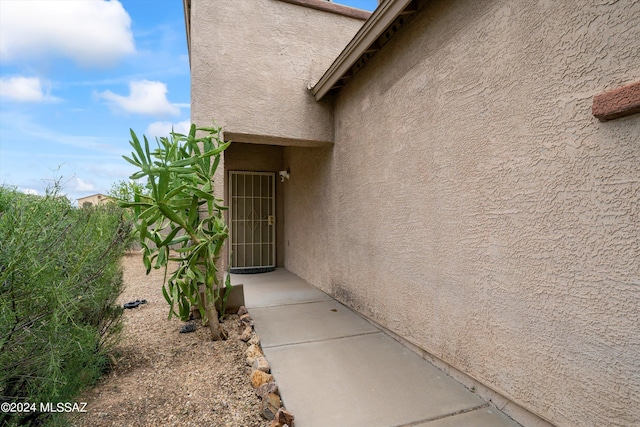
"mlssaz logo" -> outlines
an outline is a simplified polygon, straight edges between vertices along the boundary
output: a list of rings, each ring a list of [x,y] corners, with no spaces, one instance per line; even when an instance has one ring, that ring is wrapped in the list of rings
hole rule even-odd
[[[86,408],[87,402],[82,402],[78,403],[64,402],[66,403],[60,402],[56,404],[50,402],[45,403],[40,403],[40,412],[53,413],[63,413],[78,412],[85,413],[87,412]]]

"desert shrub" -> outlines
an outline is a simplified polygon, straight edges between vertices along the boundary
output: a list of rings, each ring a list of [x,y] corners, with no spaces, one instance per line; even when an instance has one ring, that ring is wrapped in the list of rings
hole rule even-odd
[[[2,185],[0,189],[0,402],[27,402],[36,404],[50,402],[72,402],[82,388],[96,381],[108,364],[108,352],[118,336],[122,309],[114,303],[123,286],[120,260],[130,240],[130,230],[122,219],[122,210],[114,204],[78,209],[73,207],[65,197],[61,197],[54,191],[43,197],[23,194]],[[13,414],[0,412],[0,425],[35,425],[54,421],[49,414]]]

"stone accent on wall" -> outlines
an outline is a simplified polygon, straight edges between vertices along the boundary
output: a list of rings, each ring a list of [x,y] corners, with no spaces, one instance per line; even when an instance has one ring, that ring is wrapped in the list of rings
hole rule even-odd
[[[640,81],[594,96],[592,110],[592,114],[600,120],[603,121],[611,120],[630,115],[640,113]]]

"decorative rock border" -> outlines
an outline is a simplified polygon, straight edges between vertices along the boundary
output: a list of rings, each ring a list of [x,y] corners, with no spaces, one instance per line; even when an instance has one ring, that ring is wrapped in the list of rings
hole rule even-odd
[[[269,427],[294,427],[294,416],[282,406],[282,402],[279,393],[278,387],[271,372],[271,367],[262,350],[259,337],[254,330],[254,322],[244,306],[241,306],[238,311],[240,322],[239,326],[241,333],[240,339],[248,345],[245,355],[247,364],[252,367],[250,379],[258,397],[261,399],[261,414],[263,418],[271,421]]]

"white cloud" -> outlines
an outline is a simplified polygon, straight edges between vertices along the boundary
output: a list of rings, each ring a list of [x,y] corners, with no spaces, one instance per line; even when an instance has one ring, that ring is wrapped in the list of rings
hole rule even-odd
[[[164,116],[171,115],[175,116],[180,114],[180,109],[169,102],[166,96],[167,90],[166,84],[156,81],[140,80],[142,81],[133,81],[129,83],[130,92],[128,96],[118,95],[108,90],[98,94],[99,97],[105,99],[115,108],[128,113],[132,113],[156,116]]]
[[[19,191],[25,194],[33,195],[37,195],[39,194],[37,190],[28,188],[20,188]]]
[[[80,178],[76,177],[71,184],[72,184],[72,190],[78,192],[86,192],[95,191],[96,188],[94,184],[85,181]]]
[[[190,129],[191,124],[190,120],[187,120],[176,123],[161,121],[153,122],[147,127],[145,135],[150,138],[161,137],[168,137],[173,129],[174,133],[188,134]]]
[[[14,101],[25,102],[47,102],[58,101],[58,99],[50,95],[51,84],[47,81],[42,81],[37,77],[31,77],[17,76],[15,77],[6,77],[0,78],[0,97],[7,98]]]
[[[118,0],[104,1],[71,1],[49,0],[32,0],[30,1],[0,1],[0,57],[1,61],[16,62],[51,57],[66,57],[84,66],[96,66],[101,67],[113,65],[124,56],[136,52],[131,27],[131,19]]]
[[[122,143],[120,138],[109,137],[90,135],[77,135],[59,132],[51,128],[46,127],[40,124],[30,116],[15,112],[9,111],[2,111],[2,118],[0,130],[8,135],[11,134],[15,138],[27,138],[33,140],[49,141],[55,143],[99,152],[104,156],[120,156],[124,151],[118,145]],[[47,157],[54,157],[57,155],[52,152],[46,152]],[[70,155],[65,153],[62,157]],[[32,156],[37,154],[31,153]]]

